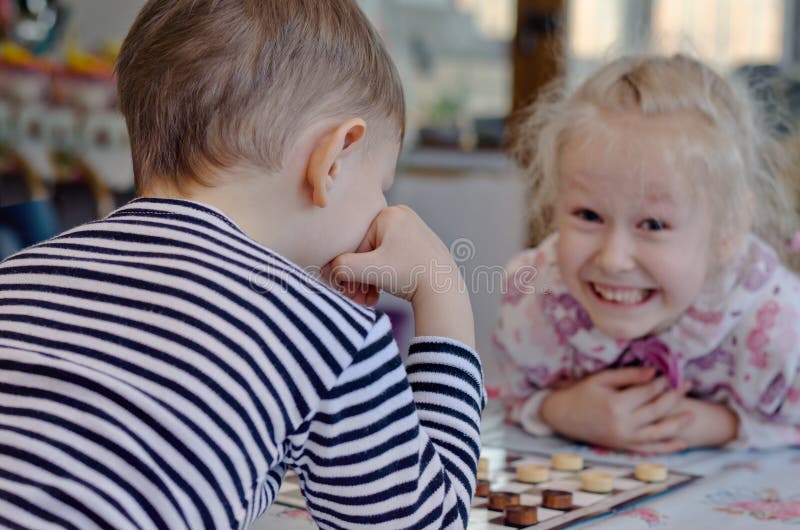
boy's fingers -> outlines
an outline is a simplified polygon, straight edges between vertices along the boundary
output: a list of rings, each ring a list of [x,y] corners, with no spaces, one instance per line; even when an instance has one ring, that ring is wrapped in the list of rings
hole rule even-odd
[[[374,250],[378,247],[378,225],[377,218],[373,220],[363,238],[354,253],[365,253]]]
[[[372,222],[359,245],[353,252],[341,254],[332,260],[329,265],[330,271],[329,275],[334,285],[345,283],[360,283],[372,285],[378,285],[380,274],[364,274],[368,268],[374,269],[384,264],[379,255],[379,215]]]
[[[672,439],[677,435],[689,424],[693,421],[694,415],[690,412],[680,412],[648,425],[638,431],[634,437],[635,442],[640,443],[654,443]]]
[[[369,286],[369,288],[366,294],[365,301],[365,305],[373,307],[378,303],[380,296],[380,290],[373,286]]]
[[[608,369],[597,373],[591,377],[598,383],[608,387],[617,388],[642,384],[648,382],[655,376],[656,370],[651,367],[627,367],[629,368]]]
[[[369,252],[342,254],[334,259],[331,263],[330,277],[335,285],[354,284],[374,285],[381,288],[379,284],[383,275],[379,273],[378,269],[382,263],[379,250],[373,250]]]
[[[338,289],[341,294],[351,300],[362,305],[373,306],[378,303],[380,296],[380,291],[376,286],[361,284],[345,283],[337,286]]]

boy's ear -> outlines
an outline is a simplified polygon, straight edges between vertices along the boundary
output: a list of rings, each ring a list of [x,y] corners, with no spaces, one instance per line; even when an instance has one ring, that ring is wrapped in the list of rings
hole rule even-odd
[[[350,151],[352,146],[363,139],[366,132],[366,122],[360,118],[351,118],[337,126],[334,130],[325,133],[320,139],[310,155],[306,178],[312,190],[314,205],[323,208],[327,205],[329,191],[332,187],[340,169],[340,159]]]

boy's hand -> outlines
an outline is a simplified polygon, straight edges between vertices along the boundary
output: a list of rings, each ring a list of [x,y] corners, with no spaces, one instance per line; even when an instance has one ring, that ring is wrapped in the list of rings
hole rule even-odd
[[[557,432],[572,438],[609,447],[643,453],[667,453],[685,449],[688,444],[681,436],[688,423],[693,421],[695,410],[686,407],[684,411],[676,408],[683,400],[688,387],[676,390],[667,390],[668,383],[665,377],[654,378],[655,370],[649,367],[609,369],[591,375],[566,388],[552,391],[543,402],[540,409],[540,417]]]
[[[474,348],[474,325],[469,297],[462,277],[447,247],[419,217],[413,210],[406,206],[392,206],[384,209],[376,216],[355,253],[340,255],[331,262],[331,282],[338,286],[343,294],[358,302],[373,305],[377,302],[381,290],[410,301],[413,306],[417,336],[440,336],[454,338]]]
[[[371,286],[376,294],[379,289],[412,302],[420,288],[424,290],[431,285],[428,274],[432,264],[451,266],[455,270],[455,265],[445,245],[409,207],[401,205],[383,208],[373,221],[355,253],[342,254],[331,262],[331,280],[349,297],[354,298],[355,294],[367,292]]]

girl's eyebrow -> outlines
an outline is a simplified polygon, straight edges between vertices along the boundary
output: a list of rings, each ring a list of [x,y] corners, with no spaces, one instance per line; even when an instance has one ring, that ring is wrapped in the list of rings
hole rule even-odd
[[[674,206],[677,202],[673,194],[668,192],[656,192],[654,193],[649,193],[645,196],[645,200],[647,203],[663,205],[668,206]]]
[[[579,173],[569,177],[566,181],[565,189],[571,191],[579,191],[589,193],[593,192],[593,186],[589,185],[586,181],[591,179],[588,179],[584,176]]]

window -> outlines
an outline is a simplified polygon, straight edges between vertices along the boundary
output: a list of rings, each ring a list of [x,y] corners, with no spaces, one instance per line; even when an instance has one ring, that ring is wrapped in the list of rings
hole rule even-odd
[[[780,64],[783,56],[785,21],[788,2],[784,0],[570,0],[568,4],[568,71],[570,76],[580,77],[609,56],[619,53],[643,51],[668,54],[682,51],[694,54],[723,70],[731,69],[750,64]]]
[[[568,40],[567,75],[569,84],[576,84],[608,58],[627,52],[647,52],[667,54],[682,52],[692,54],[709,63],[723,73],[742,75],[762,104],[775,133],[780,137],[790,134],[800,126],[800,81],[784,68],[798,61],[796,24],[798,0],[568,0]]]
[[[700,2],[692,0],[657,0],[653,3],[652,22],[653,45],[656,51],[671,52],[681,48],[682,40],[686,37],[699,55],[721,65],[738,66],[745,64],[760,63],[778,64],[781,60],[783,43],[784,0],[704,0]]]
[[[491,146],[499,143],[503,120],[510,110],[512,89],[510,47],[516,27],[516,0],[359,0],[359,4],[382,32],[403,79],[408,105],[408,142],[431,146],[462,147]]]

